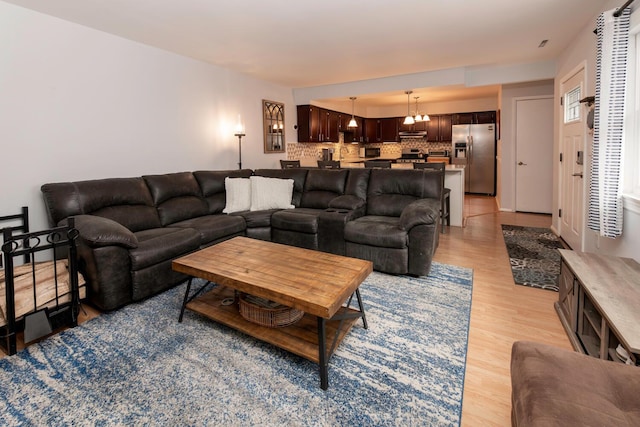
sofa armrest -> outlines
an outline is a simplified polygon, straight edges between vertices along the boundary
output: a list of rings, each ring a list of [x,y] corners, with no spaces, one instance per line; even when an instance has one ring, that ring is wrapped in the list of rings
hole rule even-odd
[[[110,246],[120,246],[129,249],[138,248],[138,241],[135,235],[128,229],[122,225],[110,219],[93,215],[79,215],[74,216],[75,224],[75,228],[80,232],[80,236],[85,244],[89,247],[96,248]],[[62,221],[66,223],[66,219]]]
[[[342,195],[332,199],[329,203],[329,208],[340,209],[355,210],[361,207],[365,206],[365,200],[353,195]]]
[[[428,225],[432,224],[437,225],[440,214],[439,213],[441,204],[439,200],[431,198],[426,199],[420,199],[411,203],[403,209],[399,221],[399,227],[404,230],[409,230],[415,226],[420,225]]]

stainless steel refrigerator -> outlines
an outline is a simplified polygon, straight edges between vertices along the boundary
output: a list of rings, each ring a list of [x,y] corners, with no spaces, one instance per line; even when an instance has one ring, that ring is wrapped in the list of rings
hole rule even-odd
[[[470,124],[466,125],[452,125],[452,163],[465,165],[465,192],[491,195],[495,195],[496,165],[496,141],[495,124]]]

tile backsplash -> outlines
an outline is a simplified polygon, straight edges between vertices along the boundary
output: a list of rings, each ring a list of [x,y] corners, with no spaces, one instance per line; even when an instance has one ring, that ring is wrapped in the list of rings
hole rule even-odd
[[[342,158],[359,157],[359,148],[366,146],[366,147],[381,148],[381,157],[387,157],[391,158],[400,157],[403,149],[419,149],[426,153],[430,150],[447,150],[451,151],[451,142],[426,142],[423,138],[406,139],[399,143],[350,144],[340,143],[287,143],[287,159],[292,160],[304,158],[322,158],[322,149],[331,148],[335,151],[342,150]]]

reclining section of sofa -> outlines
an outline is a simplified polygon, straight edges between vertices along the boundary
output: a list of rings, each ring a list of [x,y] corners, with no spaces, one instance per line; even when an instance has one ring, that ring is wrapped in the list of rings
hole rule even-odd
[[[367,190],[366,214],[346,223],[344,231],[347,256],[370,260],[374,263],[374,269],[394,274],[427,275],[430,270],[432,258],[439,241],[439,204],[442,188],[440,180],[434,175],[435,171],[419,170],[404,170],[372,169]]]
[[[79,267],[90,287],[89,296],[91,303],[103,310],[111,310],[156,294],[185,280],[185,275],[172,271],[171,264],[172,260],[187,253],[237,235],[243,235],[246,225],[243,218],[221,214],[225,204],[224,177],[249,177],[252,170],[230,171],[198,172],[197,176],[189,172],[131,178],[116,178],[68,183],[45,184],[41,187],[51,224],[57,224],[71,216],[76,216],[76,228],[81,232],[78,250],[80,258]]]
[[[71,216],[75,216],[75,226],[80,232],[78,251],[80,259],[79,268],[85,277],[90,288],[89,295],[91,302],[101,309],[110,310],[157,293],[184,280],[184,276],[171,270],[171,261],[177,257],[200,247],[200,236],[195,229],[163,226],[144,178],[114,178],[110,179],[66,183],[44,184],[42,189],[51,224],[58,224]]]

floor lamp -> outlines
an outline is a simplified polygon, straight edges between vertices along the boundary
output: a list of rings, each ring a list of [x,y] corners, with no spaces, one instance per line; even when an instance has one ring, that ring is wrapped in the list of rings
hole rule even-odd
[[[240,120],[239,120],[238,124],[236,127],[235,136],[239,137],[238,138],[239,150],[239,161],[238,163],[239,169],[242,169],[242,163],[241,144],[241,140],[243,136],[245,136],[244,126],[242,124]]]

